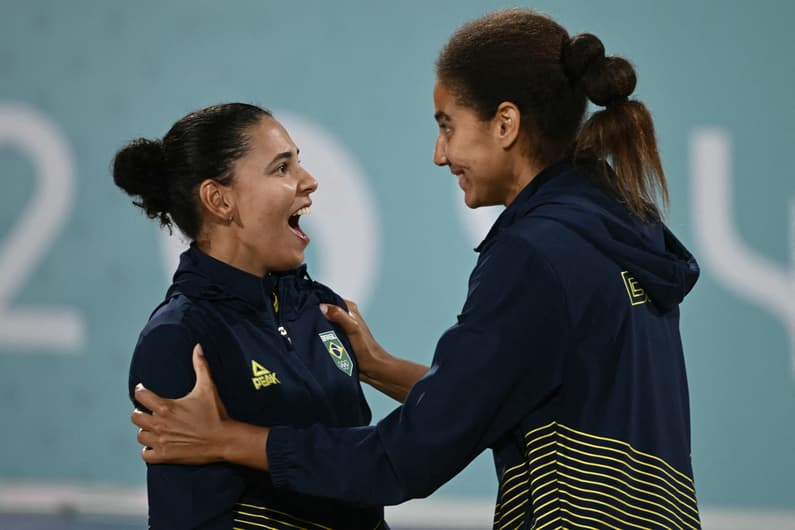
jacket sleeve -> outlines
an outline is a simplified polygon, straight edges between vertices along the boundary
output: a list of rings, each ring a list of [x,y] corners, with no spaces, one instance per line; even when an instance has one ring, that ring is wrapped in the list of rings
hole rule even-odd
[[[463,469],[476,456],[499,439],[559,387],[568,328],[562,289],[553,269],[526,242],[502,236],[484,252],[470,278],[469,293],[458,322],[439,339],[430,372],[413,387],[404,404],[374,426],[349,429],[332,429],[317,425],[305,429],[278,427],[271,430],[267,448],[273,484],[309,494],[371,504],[396,504],[411,498],[427,496]]]
[[[231,465],[224,464],[214,464],[205,466],[147,465],[147,481],[149,512],[149,525],[150,529],[229,528],[232,522],[230,515],[243,490],[243,480]],[[132,400],[135,385],[139,382],[162,397],[171,398],[181,397],[191,391],[196,381],[191,359],[193,348],[197,340],[196,336],[180,324],[162,324],[154,327],[141,336],[134,354],[130,372],[130,395]]]

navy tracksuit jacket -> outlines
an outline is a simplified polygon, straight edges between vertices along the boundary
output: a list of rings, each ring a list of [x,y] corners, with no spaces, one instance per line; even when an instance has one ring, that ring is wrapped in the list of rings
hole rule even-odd
[[[164,397],[175,398],[187,394],[196,382],[190,358],[195,344],[201,343],[216,386],[230,416],[241,421],[258,425],[276,425],[350,427],[367,425],[372,419],[358,380],[358,369],[346,336],[328,322],[319,310],[319,302],[342,304],[342,300],[328,288],[307,278],[305,266],[289,273],[262,278],[244,272],[216,260],[193,247],[184,253],[164,304],[157,308],[142,332],[131,363],[129,385],[130,397],[138,382]],[[215,464],[203,466],[148,465],[149,524],[152,529],[274,529],[343,530],[384,528],[382,507],[364,503],[343,502],[274,489],[267,473],[228,464]]]
[[[410,498],[427,496],[457,473],[486,448],[493,449],[499,489],[493,528],[700,528],[692,475],[688,391],[679,327],[679,304],[698,278],[698,266],[690,254],[662,223],[643,223],[567,161],[549,167],[536,177],[502,214],[478,249],[479,259],[470,279],[468,296],[458,320],[439,340],[429,373],[413,387],[404,404],[371,428],[336,429],[325,426],[273,428],[267,447],[273,484],[297,491],[365,503],[396,504]]]

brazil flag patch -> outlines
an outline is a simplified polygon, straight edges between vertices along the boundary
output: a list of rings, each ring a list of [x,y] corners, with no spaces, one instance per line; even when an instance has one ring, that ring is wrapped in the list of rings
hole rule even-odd
[[[342,343],[334,331],[327,331],[329,332],[320,333],[319,336],[337,367],[340,370],[351,377],[353,364],[349,355]]]

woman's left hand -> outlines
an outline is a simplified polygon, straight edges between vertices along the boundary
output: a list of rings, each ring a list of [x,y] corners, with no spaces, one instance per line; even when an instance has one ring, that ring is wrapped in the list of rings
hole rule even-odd
[[[206,360],[201,350],[201,346],[197,344],[193,352],[192,360],[196,376],[196,383],[191,392],[182,398],[172,400],[163,398],[139,384],[135,390],[135,399],[142,405],[151,411],[151,415],[137,409],[133,411],[132,422],[139,427],[137,439],[143,445],[142,456],[146,463],[205,464],[224,460],[224,427],[229,418],[212,380]]]

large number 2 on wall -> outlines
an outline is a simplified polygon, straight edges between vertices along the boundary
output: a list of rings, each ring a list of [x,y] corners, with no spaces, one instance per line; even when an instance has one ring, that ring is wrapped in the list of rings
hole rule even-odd
[[[79,350],[84,345],[85,327],[83,316],[74,308],[45,306],[27,307],[12,307],[13,299],[36,271],[44,256],[68,216],[74,200],[75,189],[74,166],[66,141],[52,122],[34,110],[16,105],[0,104],[0,146],[17,149],[30,158],[33,164],[36,177],[35,191],[30,201],[0,246],[0,351],[7,349],[59,353]]]

